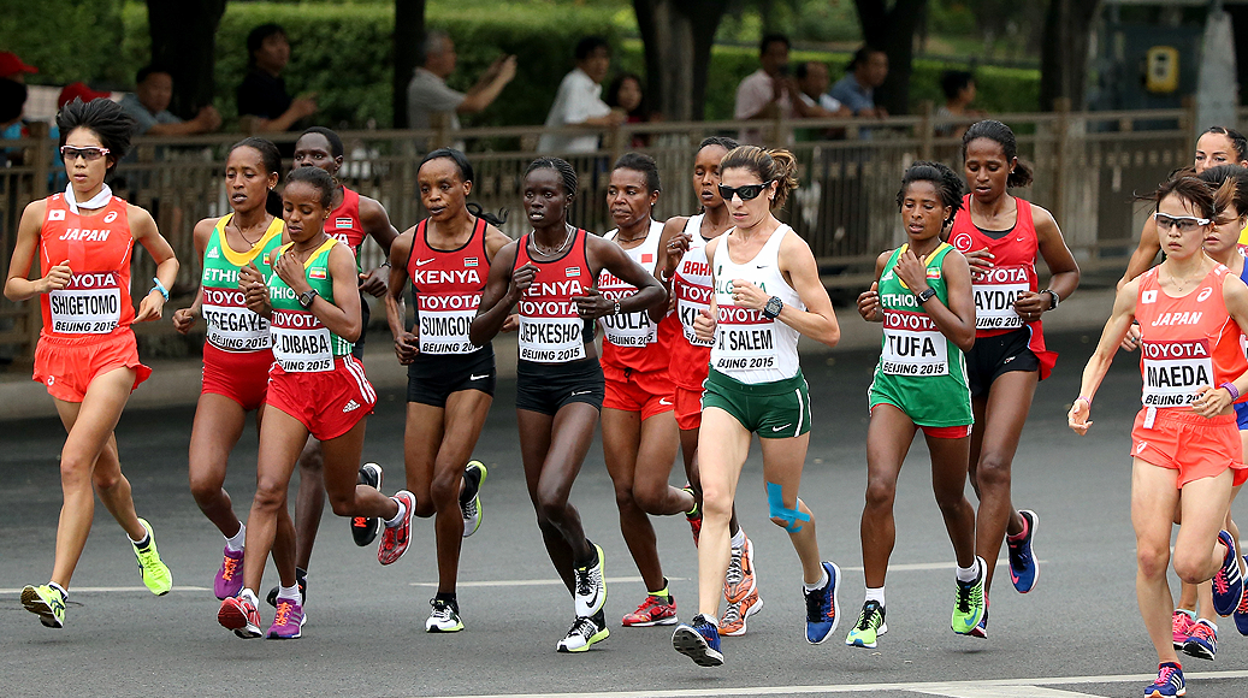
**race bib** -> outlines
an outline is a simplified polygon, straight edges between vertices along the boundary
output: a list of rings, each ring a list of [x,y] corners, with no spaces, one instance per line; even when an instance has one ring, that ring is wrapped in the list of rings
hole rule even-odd
[[[65,289],[49,291],[49,300],[53,332],[67,334],[109,334],[118,327],[121,313],[121,295],[116,274],[112,272],[73,274]]]
[[[1188,406],[1197,396],[1195,390],[1203,386],[1213,385],[1213,367],[1207,339],[1193,341],[1143,342],[1141,347],[1144,378],[1142,396],[1142,406],[1159,408]]]
[[[887,375],[920,376],[941,376],[949,374],[947,341],[930,317],[924,313],[889,310],[884,315],[884,339],[881,360],[881,371]]]
[[[469,331],[480,301],[480,294],[418,294],[418,333],[421,353],[442,355],[451,354],[467,354],[478,349],[469,339]]]
[[[742,370],[767,369],[776,367],[778,353],[774,329],[776,324],[760,311],[731,305],[718,306],[718,318],[714,342],[713,365],[715,369],[726,373]]]
[[[207,325],[206,340],[216,347],[227,351],[248,352],[269,349],[272,343],[269,321],[246,307],[244,293],[239,290],[211,288],[204,288],[201,314]]]
[[[1019,295],[1030,290],[1030,281],[1027,268],[1019,266],[1013,267],[995,267],[974,282],[973,289],[976,308],[976,329],[981,330],[1004,329],[1015,329],[1023,326],[1023,319],[1014,311],[1014,304]]]
[[[714,341],[698,338],[694,330],[694,322],[702,310],[709,310],[709,302],[713,292],[712,288],[682,284],[677,287],[677,310],[685,339],[693,346],[711,347]]]
[[[274,358],[284,371],[293,373],[333,371],[334,360],[329,329],[321,325],[312,313],[274,309],[271,329]]]
[[[636,312],[607,315],[602,318],[605,340],[618,347],[643,347],[657,341],[657,326],[651,320],[647,311],[636,311]]]
[[[519,322],[519,358],[523,360],[547,363],[561,363],[585,358],[584,339],[582,335],[583,320],[575,318],[552,318],[530,317],[521,315]]]

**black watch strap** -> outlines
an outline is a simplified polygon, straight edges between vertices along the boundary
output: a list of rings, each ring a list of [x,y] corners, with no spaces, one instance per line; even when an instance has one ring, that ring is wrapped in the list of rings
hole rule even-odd
[[[919,303],[921,305],[936,296],[936,289],[929,287],[916,295]]]

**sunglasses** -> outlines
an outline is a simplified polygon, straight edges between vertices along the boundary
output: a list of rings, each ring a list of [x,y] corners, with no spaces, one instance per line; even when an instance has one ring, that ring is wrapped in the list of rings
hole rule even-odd
[[[761,184],[746,185],[735,188],[729,187],[723,184],[718,184],[718,192],[723,200],[727,202],[732,200],[734,196],[739,196],[743,202],[752,200],[758,197],[768,186],[770,182],[766,182]]]
[[[1157,227],[1160,232],[1167,232],[1173,228],[1177,228],[1180,233],[1189,233],[1208,225],[1212,222],[1211,219],[1188,216],[1181,216],[1177,217],[1158,212],[1154,212],[1153,217]]]
[[[80,148],[66,145],[59,148],[62,158],[66,162],[70,162],[80,157],[89,162],[97,160],[105,156],[110,153],[109,149],[101,147],[84,147]]]

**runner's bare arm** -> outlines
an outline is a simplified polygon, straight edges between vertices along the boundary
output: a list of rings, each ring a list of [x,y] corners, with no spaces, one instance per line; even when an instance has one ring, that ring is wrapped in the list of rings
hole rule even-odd
[[[382,249],[388,260],[393,242],[398,237],[398,231],[392,224],[384,207],[378,201],[361,195],[359,209],[361,226],[366,234],[374,239]],[[382,297],[386,292],[388,275],[385,263],[374,270],[359,273],[359,289],[375,297]]]
[[[619,301],[620,313],[628,313],[655,307],[665,308],[667,299],[667,292],[654,277],[624,252],[616,243],[590,234],[586,239],[586,254],[593,272],[595,267],[606,269],[620,279],[636,287],[637,291]],[[572,301],[576,303],[581,317],[585,319],[597,319],[615,312],[615,303],[609,300],[595,289],[589,288],[584,295],[573,297]]]
[[[200,316],[203,296],[202,280],[190,307],[177,309],[171,318],[176,331],[184,335],[188,333]],[[220,219],[215,217],[202,220],[196,224],[193,230],[193,240],[197,255],[202,264],[206,249],[213,230]]]
[[[714,339],[717,322],[717,301],[715,295],[712,291],[708,309],[700,311],[698,316],[694,320],[694,330],[697,337],[704,341],[710,341]],[[716,288],[716,281],[714,271],[714,253],[722,236],[707,243],[705,251],[710,269],[711,289]]]
[[[519,300],[535,277],[536,269],[532,264],[527,264],[513,273],[519,242],[514,241],[501,248],[490,266],[490,274],[480,304],[477,315],[471,323],[469,334],[470,341],[477,346],[483,346],[494,338],[502,328],[513,307]]]
[[[805,311],[787,305],[783,307],[777,319],[795,329],[803,335],[834,348],[840,339],[840,328],[828,294],[819,276],[818,267],[810,248],[804,240],[796,235],[787,235],[782,242],[779,252],[779,269],[806,307]]]
[[[1224,276],[1223,291],[1224,302],[1231,317],[1238,325],[1242,333],[1248,334],[1248,288],[1240,278],[1231,273]],[[1210,417],[1229,412],[1235,399],[1228,390],[1219,386],[1204,386],[1201,390],[1202,394],[1191,403],[1192,410],[1203,416]],[[1231,381],[1238,394],[1248,393],[1248,371]]]
[[[1080,272],[1077,263],[1065,242],[1059,227],[1051,214],[1047,210],[1033,204],[1032,209],[1038,241],[1038,249],[1051,273],[1048,287],[1064,300],[1074,293],[1080,281]],[[1035,293],[1028,292],[1020,294],[1014,309],[1021,315],[1025,313],[1041,313],[1051,309],[1053,300],[1049,294],[1041,292]]]
[[[1118,347],[1131,325],[1135,315],[1139,284],[1138,279],[1133,279],[1125,284],[1117,293],[1112,313],[1105,325],[1097,346],[1085,367],[1080,388],[1079,396],[1074,402],[1068,414],[1068,424],[1077,433],[1083,435],[1093,423],[1088,420],[1091,404],[1111,364]]]
[[[61,262],[47,271],[46,276],[33,280],[28,278],[36,255],[41,226],[46,213],[46,200],[42,199],[29,203],[25,208],[19,224],[16,246],[12,255],[4,293],[9,300],[22,301],[51,290],[63,288],[68,284],[72,273],[67,260]]]
[[[942,334],[964,352],[969,351],[974,344],[976,315],[969,266],[964,256],[953,248],[945,255],[941,265],[941,274],[944,279],[948,293],[948,306],[935,295],[922,305],[923,309]],[[898,257],[894,272],[909,288],[911,293],[918,295],[930,288],[927,282],[927,269],[910,248]]]
[[[158,230],[155,222],[149,212],[137,206],[127,205],[130,228],[133,238],[143,246],[156,263],[156,277],[168,292],[173,288],[180,265],[171,246]],[[141,322],[159,319],[162,315],[166,297],[155,286],[140,302],[134,321]]]
[[[888,261],[892,254],[892,249],[882,253],[876,260],[875,279],[868,290],[860,294],[857,301],[858,311],[864,320],[871,322],[883,322],[883,314],[878,292],[879,280]]]
[[[658,248],[659,254],[656,266],[658,280],[668,294],[668,304],[650,309],[650,317],[657,323],[671,309],[675,307],[675,299],[671,292],[673,275],[689,245],[690,239],[683,232],[689,218],[678,216],[667,220],[664,225]]]
[[[415,226],[403,233],[392,242],[389,253],[389,276],[387,292],[384,296],[387,320],[395,345],[396,354],[401,364],[409,364],[418,352],[419,343],[416,335],[406,327],[407,316],[404,298],[404,292],[409,278],[406,263],[410,256],[415,237]]]

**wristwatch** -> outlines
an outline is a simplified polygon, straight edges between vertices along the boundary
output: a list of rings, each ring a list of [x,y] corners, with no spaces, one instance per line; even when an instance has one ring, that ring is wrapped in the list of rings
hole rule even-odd
[[[1046,289],[1040,292],[1043,293],[1047,293],[1051,298],[1051,306],[1048,310],[1055,310],[1058,306],[1061,299],[1057,293],[1051,289]]]
[[[314,301],[314,300],[319,294],[316,289],[310,289],[302,293],[298,296],[298,300],[301,306],[305,308],[310,308]]]
[[[932,298],[936,296],[936,290],[930,286],[916,295],[919,304],[922,305]]]
[[[763,315],[769,319],[776,319],[781,312],[784,306],[783,300],[776,296],[772,296],[768,300],[763,310]]]

